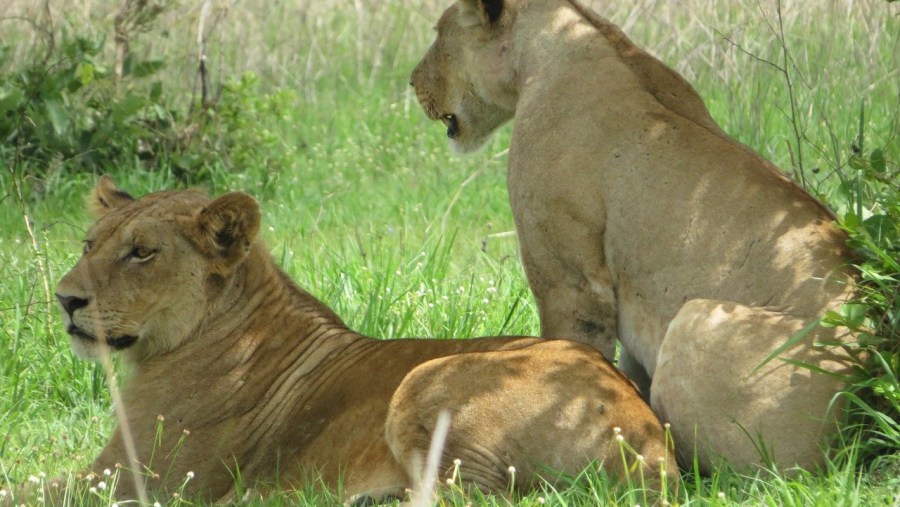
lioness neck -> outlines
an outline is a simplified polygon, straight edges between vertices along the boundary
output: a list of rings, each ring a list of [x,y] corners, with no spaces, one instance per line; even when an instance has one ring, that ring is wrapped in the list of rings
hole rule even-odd
[[[193,332],[173,351],[147,360],[132,356],[132,363],[139,369],[152,368],[157,364],[171,364],[182,355],[190,357],[190,361],[194,366],[208,358],[209,368],[228,369],[250,360],[250,356],[260,351],[269,351],[277,354],[278,350],[300,346],[309,339],[326,340],[337,338],[334,343],[355,339],[358,335],[350,330],[332,310],[295,284],[274,262],[264,245],[258,243],[253,245],[246,259],[230,274],[224,277],[211,277],[208,282],[205,316]],[[223,351],[221,356],[205,357],[209,350]]]
[[[215,327],[238,335],[253,334],[263,330],[268,334],[264,339],[277,341],[288,339],[294,342],[304,339],[314,332],[344,333],[349,331],[339,317],[329,308],[296,284],[277,266],[263,244],[257,243],[252,247],[247,259],[236,270],[234,274],[221,282],[220,294],[212,302],[208,322],[204,327],[207,333]],[[273,327],[272,322],[280,323]]]

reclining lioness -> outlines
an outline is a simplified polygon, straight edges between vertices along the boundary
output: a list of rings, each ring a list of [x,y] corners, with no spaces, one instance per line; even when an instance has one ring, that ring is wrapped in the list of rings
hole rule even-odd
[[[621,341],[619,366],[638,384],[660,418],[671,423],[680,457],[689,463],[696,450],[701,469],[708,472],[719,455],[743,470],[772,459],[783,467],[811,467],[823,462],[822,441],[835,426],[828,408],[843,385],[840,378],[814,373],[797,362],[840,375],[850,372],[844,354],[814,344],[838,340],[847,330],[816,328],[816,318],[850,298],[854,284],[844,234],[835,226],[832,214],[767,161],[720,130],[691,86],[677,73],[634,45],[618,28],[574,0],[458,0],[438,20],[436,39],[412,74],[411,83],[428,118],[444,122],[450,142],[458,151],[471,151],[485,142],[496,128],[515,117],[509,153],[509,194],[525,269],[539,309],[542,337],[568,337],[593,345],[611,360],[617,339]],[[794,335],[803,337],[780,357],[757,368]]]
[[[331,310],[293,283],[276,265],[257,236],[261,215],[256,201],[244,193],[230,193],[213,200],[195,191],[157,192],[135,200],[103,176],[90,197],[98,219],[86,235],[83,256],[59,284],[57,296],[74,351],[84,358],[98,358],[105,347],[121,353],[134,369],[123,390],[124,406],[141,465],[161,476],[148,484],[162,491],[176,491],[191,471],[186,493],[216,500],[233,496],[236,472],[249,487],[258,481],[289,489],[317,479],[349,498],[403,496],[405,488],[413,488],[439,412],[451,413],[450,429],[440,466],[441,473],[452,473],[455,458],[461,460],[460,475],[464,483],[490,491],[508,491],[510,466],[516,467],[515,486],[526,490],[556,472],[576,473],[595,460],[616,477],[624,477],[616,430],[643,459],[643,475],[658,484],[661,466],[675,473],[663,427],[629,381],[592,348],[572,342],[513,337],[455,340],[431,339],[374,340],[351,331]],[[120,425],[91,468],[96,472],[127,462]],[[126,475],[116,492],[120,498],[136,494]],[[165,429],[159,442],[154,442],[161,414]],[[629,455],[627,466],[634,467],[636,456]]]

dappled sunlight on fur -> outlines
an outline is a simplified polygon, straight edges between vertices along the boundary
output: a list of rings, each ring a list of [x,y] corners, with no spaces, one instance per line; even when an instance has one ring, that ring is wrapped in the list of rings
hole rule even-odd
[[[770,456],[783,468],[821,466],[829,433],[835,429],[832,401],[852,368],[845,354],[816,344],[837,341],[847,330],[816,327],[780,358],[754,370],[794,334],[853,297],[854,277],[847,241],[830,212],[771,163],[722,132],[691,85],[676,72],[631,42],[619,28],[574,0],[459,0],[448,8],[437,23],[437,37],[412,73],[411,83],[429,118],[454,118],[448,133],[455,148],[473,148],[485,142],[502,122],[515,117],[509,152],[509,191],[524,267],[540,313],[542,337],[575,339],[590,344],[611,359],[620,340],[620,367],[639,385],[644,396],[672,427],[680,453],[687,458],[697,450],[701,470],[708,472],[719,455],[743,471],[766,465]],[[762,457],[748,434],[761,439],[774,453]],[[804,364],[835,375],[811,374]],[[481,27],[466,24],[474,16],[482,20]]]

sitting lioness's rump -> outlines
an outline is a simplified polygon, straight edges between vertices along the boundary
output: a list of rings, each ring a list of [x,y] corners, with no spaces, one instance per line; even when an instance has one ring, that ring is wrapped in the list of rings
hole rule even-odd
[[[691,464],[695,451],[701,470],[709,471],[719,456],[744,470],[772,459],[783,467],[812,467],[823,462],[822,446],[835,426],[833,407],[850,367],[839,349],[820,345],[837,342],[848,330],[816,327],[817,318],[850,298],[855,287],[845,235],[835,226],[831,213],[766,160],[720,131],[694,89],[677,73],[633,44],[618,28],[574,0],[458,0],[437,21],[437,37],[411,75],[411,83],[428,118],[444,122],[451,144],[461,152],[476,149],[503,123],[515,119],[509,151],[508,185],[524,267],[539,310],[542,337],[579,339],[613,358],[617,338],[621,343],[619,365],[637,384],[661,418],[671,423],[680,457]],[[798,336],[794,347],[779,350],[793,336]],[[781,357],[763,364],[773,354]]]
[[[261,214],[256,201],[244,193],[230,193],[212,200],[195,191],[158,192],[135,200],[102,177],[91,198],[99,218],[87,233],[83,256],[59,284],[57,295],[74,350],[83,357],[96,358],[106,349],[119,352],[134,369],[123,390],[124,407],[142,473],[158,474],[147,483],[159,493],[178,491],[189,471],[194,473],[184,493],[210,499],[226,499],[234,495],[236,473],[248,487],[258,482],[291,489],[315,479],[347,496],[403,496],[406,488],[413,488],[439,412],[448,411],[452,417],[439,473],[451,475],[457,458],[461,480],[487,491],[507,491],[510,485],[509,466],[516,467],[515,487],[531,488],[542,478],[553,480],[556,473],[577,473],[594,461],[621,479],[626,465],[635,474],[636,454],[621,462],[617,431],[643,460],[643,476],[659,480],[660,468],[674,470],[662,425],[629,382],[593,348],[572,342],[510,337],[465,340],[429,339],[374,340],[351,331],[332,311],[292,282],[276,265],[257,236]],[[128,462],[120,426],[90,468],[96,472]],[[116,493],[119,499],[136,495],[130,478],[123,474]],[[163,416],[164,432],[158,436],[159,416]]]

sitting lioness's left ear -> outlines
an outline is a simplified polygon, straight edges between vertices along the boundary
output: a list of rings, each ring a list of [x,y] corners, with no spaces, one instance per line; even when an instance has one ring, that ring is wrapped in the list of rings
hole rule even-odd
[[[223,276],[245,258],[257,236],[260,224],[260,211],[258,203],[253,197],[241,192],[232,192],[215,199],[200,211],[196,222],[199,243],[201,248],[214,258],[214,271]]]

